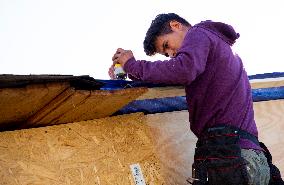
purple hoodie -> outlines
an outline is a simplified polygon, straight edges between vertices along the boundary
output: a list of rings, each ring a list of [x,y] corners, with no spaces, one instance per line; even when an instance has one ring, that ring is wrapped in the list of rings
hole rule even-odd
[[[185,86],[186,96],[189,109],[189,114],[190,128],[198,138],[205,129],[222,124],[226,124],[235,126],[252,134],[258,136],[257,128],[254,119],[253,103],[250,84],[241,60],[239,56],[233,54],[231,47],[239,36],[230,25],[209,21],[204,21],[190,28],[185,37],[181,47],[178,51],[175,57],[169,60],[151,62],[143,60],[136,60],[132,58],[128,60],[124,67],[126,72],[138,80],[154,83],[172,84]],[[240,142],[242,148],[261,149],[251,141],[242,138]]]

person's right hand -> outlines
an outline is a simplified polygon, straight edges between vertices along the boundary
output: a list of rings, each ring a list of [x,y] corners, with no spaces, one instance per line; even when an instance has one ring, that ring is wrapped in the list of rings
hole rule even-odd
[[[132,51],[130,50],[125,50],[121,48],[120,49],[119,47],[115,53],[112,58],[114,66],[117,63],[121,64],[121,65],[124,69],[124,66],[129,59],[133,57],[134,57]]]

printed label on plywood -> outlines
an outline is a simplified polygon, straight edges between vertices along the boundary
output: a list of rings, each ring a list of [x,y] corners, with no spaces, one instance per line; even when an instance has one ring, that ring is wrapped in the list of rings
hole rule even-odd
[[[141,168],[139,164],[134,164],[130,165],[130,166],[134,180],[135,185],[146,185],[142,172]]]

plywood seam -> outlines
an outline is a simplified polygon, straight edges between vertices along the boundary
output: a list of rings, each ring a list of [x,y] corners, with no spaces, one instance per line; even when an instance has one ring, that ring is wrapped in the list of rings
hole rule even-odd
[[[87,100],[91,95],[91,91],[87,90],[83,90],[85,91],[88,91],[89,92],[89,96],[88,94],[85,98],[75,105],[74,106],[73,99],[72,100],[73,96],[77,91],[76,89],[75,92],[61,103],[67,102],[68,99],[71,98],[71,103],[72,101],[73,108],[71,108],[58,116],[51,120],[50,123],[57,123],[61,118],[63,116],[66,114],[68,114],[68,112],[73,111],[77,106],[77,108],[86,102]],[[61,122],[60,124],[62,124]]]
[[[67,99],[74,94],[74,92],[69,94],[66,96],[64,97],[63,95],[63,100],[55,106],[53,105],[55,105],[57,100],[59,99],[60,101],[61,96],[68,91],[74,88],[68,87],[60,93],[55,97],[47,104],[42,108],[39,110],[34,114],[27,119],[28,125],[31,122],[33,122],[33,125],[35,122],[39,122],[43,119],[49,114],[57,108]],[[46,110],[43,109],[47,109],[53,106],[55,107],[52,108],[48,111],[42,115],[39,115]],[[37,116],[38,115],[41,117],[37,118]]]

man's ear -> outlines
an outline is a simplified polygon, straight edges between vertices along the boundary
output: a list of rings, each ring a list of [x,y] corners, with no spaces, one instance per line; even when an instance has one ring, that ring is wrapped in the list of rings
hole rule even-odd
[[[169,24],[172,30],[172,31],[176,31],[181,29],[182,28],[182,24],[179,22],[175,20],[172,20],[172,22],[171,20]]]

